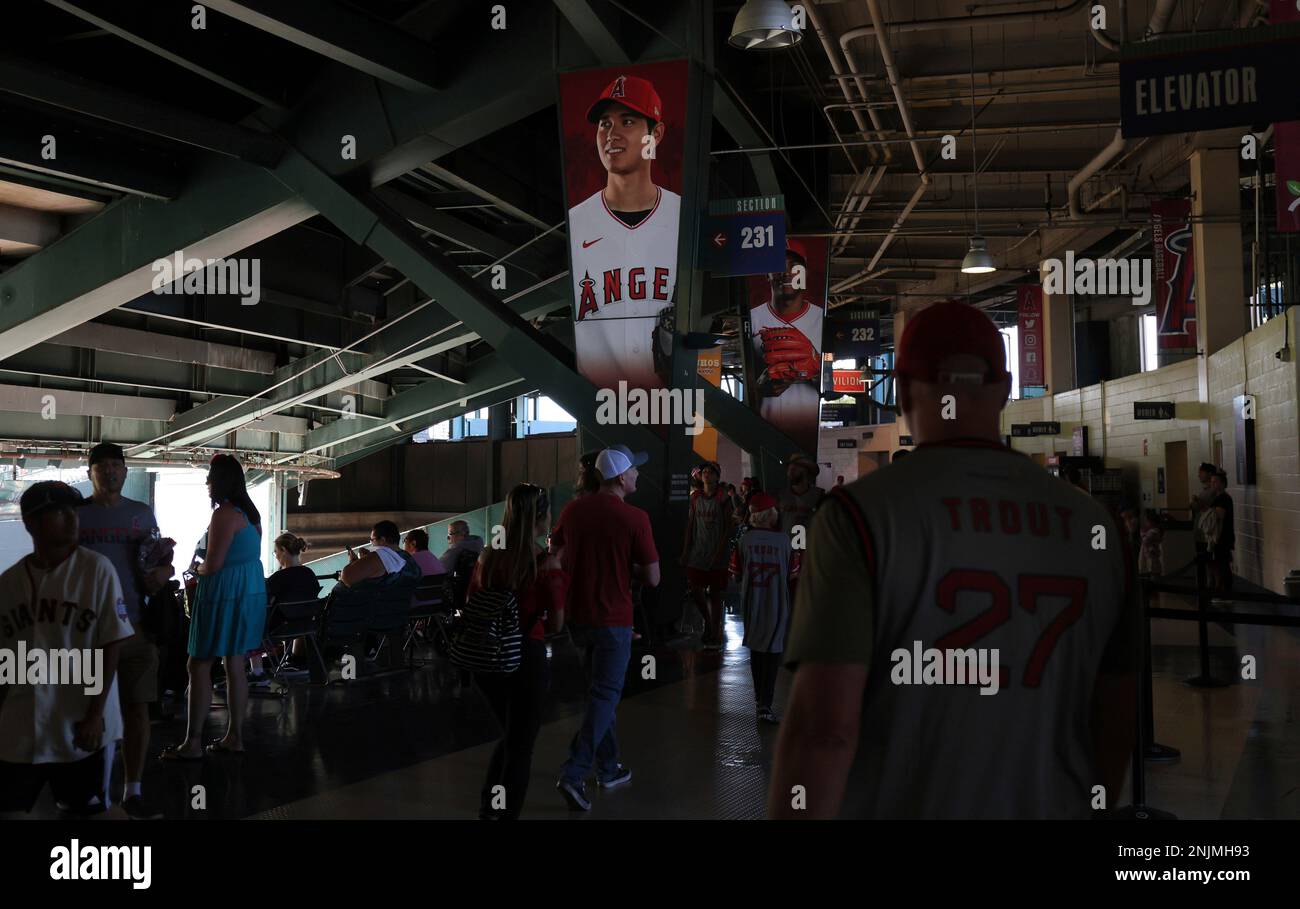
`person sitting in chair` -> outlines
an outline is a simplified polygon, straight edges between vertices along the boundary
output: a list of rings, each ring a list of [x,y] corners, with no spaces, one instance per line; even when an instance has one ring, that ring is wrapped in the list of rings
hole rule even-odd
[[[412,559],[398,547],[401,535],[395,522],[384,520],[374,525],[369,539],[374,550],[360,557],[352,548],[348,547],[350,562],[340,573],[339,582],[347,587],[354,587],[364,580],[383,578],[387,575],[401,572]]]

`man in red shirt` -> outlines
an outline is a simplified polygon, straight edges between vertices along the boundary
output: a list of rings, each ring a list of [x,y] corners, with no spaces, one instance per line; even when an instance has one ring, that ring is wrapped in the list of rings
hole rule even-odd
[[[562,566],[571,578],[567,608],[574,642],[584,651],[590,684],[583,722],[573,740],[557,786],[572,810],[590,810],[585,781],[594,764],[599,787],[609,790],[631,781],[631,770],[620,762],[615,729],[615,714],[621,695],[631,651],[633,610],[630,588],[634,572],[644,586],[656,587],[660,580],[659,562],[647,513],[623,500],[636,489],[637,469],[649,456],[618,446],[600,451],[595,466],[602,479],[599,492],[568,502],[551,537],[553,547],[562,550]]]

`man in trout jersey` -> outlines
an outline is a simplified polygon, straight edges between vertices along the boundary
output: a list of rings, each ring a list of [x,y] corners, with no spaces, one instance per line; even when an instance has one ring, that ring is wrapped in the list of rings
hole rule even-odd
[[[807,251],[797,239],[787,238],[786,272],[769,275],[771,294],[768,302],[751,310],[750,316],[754,353],[762,368],[756,383],[762,417],[801,443],[816,433],[820,411],[821,360],[818,349],[822,330],[823,309],[807,299]]]
[[[1141,610],[1133,594],[1135,573],[1121,529],[1101,505],[1000,442],[1000,416],[1011,388],[1001,337],[984,313],[951,300],[922,310],[909,319],[895,350],[898,400],[918,447],[907,458],[830,492],[814,519],[797,595],[786,659],[798,668],[773,770],[768,813],[782,817],[1081,818],[1119,803],[1134,739]],[[806,788],[806,810],[791,810],[792,786]],[[1105,806],[1097,804],[1098,786],[1104,787]]]
[[[595,148],[608,179],[604,188],[569,210],[570,241],[575,291],[575,342],[580,370],[599,388],[616,388],[621,379],[631,387],[656,388],[664,384],[656,370],[656,344],[671,351],[671,329],[660,331],[659,316],[671,314],[676,275],[680,196],[653,183],[652,170],[655,152],[665,133],[661,101],[652,83],[639,77],[618,75],[588,109],[587,120],[595,125]]]

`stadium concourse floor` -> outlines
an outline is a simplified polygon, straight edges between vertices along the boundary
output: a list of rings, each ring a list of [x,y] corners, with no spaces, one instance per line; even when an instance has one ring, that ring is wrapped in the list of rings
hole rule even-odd
[[[347,819],[352,818],[475,818],[477,794],[495,737],[495,723],[474,689],[458,690],[454,673],[437,664],[421,669],[319,689],[297,683],[285,697],[253,697],[246,734],[249,753],[242,757],[216,757],[195,765],[148,764],[144,788],[169,818]],[[552,697],[536,749],[524,819],[760,818],[778,729],[756,724],[747,659],[738,620],[729,616],[726,650],[718,654],[698,651],[698,635],[656,648],[657,678],[648,682],[635,673],[618,716],[623,759],[635,773],[630,785],[606,794],[589,785],[593,811],[570,813],[553,786],[571,736],[580,719],[582,684],[576,651],[562,639],[554,645]],[[1178,762],[1147,765],[1148,804],[1186,818],[1300,818],[1300,725],[1294,722],[1300,690],[1300,635],[1290,629],[1256,626],[1210,627],[1212,673],[1239,681],[1224,688],[1201,689],[1182,683],[1199,671],[1196,622],[1153,621],[1155,740],[1183,752]],[[155,724],[152,752],[181,738],[178,719]],[[1256,656],[1258,680],[1240,681],[1241,657]],[[193,810],[190,792],[197,783],[207,788],[207,811]],[[208,728],[212,739],[225,727],[224,710],[214,710]],[[787,698],[791,675],[783,672],[778,688],[778,711]],[[1189,607],[1191,602],[1165,593],[1161,605]],[[36,815],[56,816],[47,791]],[[633,650],[636,667],[647,651]]]

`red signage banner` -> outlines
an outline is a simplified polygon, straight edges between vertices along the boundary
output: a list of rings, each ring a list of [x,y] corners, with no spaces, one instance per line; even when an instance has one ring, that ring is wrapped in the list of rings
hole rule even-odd
[[[1153,280],[1155,287],[1158,347],[1162,351],[1196,352],[1197,346],[1194,254],[1189,201],[1184,199],[1153,200],[1150,207],[1153,239]]]
[[[1045,340],[1043,322],[1042,287],[1037,285],[1026,285],[1018,288],[1017,294],[1019,357],[1019,382],[1021,386],[1046,386],[1044,358]]]
[[[833,391],[842,394],[865,394],[867,390],[866,381],[862,373],[857,370],[833,370]]]
[[[1277,228],[1279,232],[1300,232],[1300,120],[1274,123],[1273,141],[1275,152],[1275,195],[1277,206]],[[1300,4],[1295,0],[1271,0],[1269,18],[1271,24],[1300,21]]]

